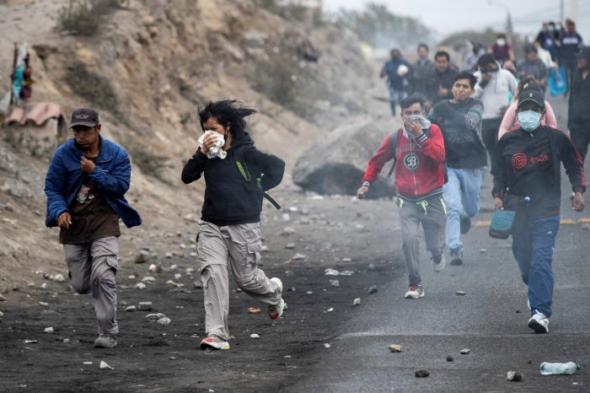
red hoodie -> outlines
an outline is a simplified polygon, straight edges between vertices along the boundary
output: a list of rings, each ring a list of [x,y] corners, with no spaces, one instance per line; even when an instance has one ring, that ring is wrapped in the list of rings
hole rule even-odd
[[[432,125],[430,129],[419,138],[410,140],[404,134],[402,129],[386,137],[382,144],[370,160],[362,180],[371,183],[375,180],[385,164],[394,158],[392,148],[392,137],[397,138],[395,157],[395,180],[394,185],[399,196],[411,199],[418,199],[435,193],[441,189],[445,182],[445,152],[443,135],[438,125]]]

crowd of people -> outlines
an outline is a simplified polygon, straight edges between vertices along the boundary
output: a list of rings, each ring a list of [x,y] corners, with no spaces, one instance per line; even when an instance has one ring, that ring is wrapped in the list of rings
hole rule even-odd
[[[552,257],[560,220],[561,190],[561,168],[562,164],[571,183],[571,207],[578,212],[584,210],[584,161],[590,141],[590,100],[590,47],[584,47],[573,21],[567,20],[565,29],[557,29],[553,23],[546,23],[535,42],[525,48],[525,58],[515,67],[514,52],[505,34],[498,35],[497,40],[487,51],[475,44],[461,71],[451,64],[449,52],[438,51],[430,61],[428,45],[418,45],[418,60],[412,65],[402,58],[399,50],[391,50],[391,58],[382,69],[381,76],[387,77],[392,111],[395,116],[397,104],[401,107],[402,127],[386,137],[367,165],[357,196],[362,199],[369,195],[371,186],[387,162],[393,161],[397,204],[402,225],[402,242],[409,278],[409,286],[403,297],[421,299],[425,292],[419,269],[419,249],[418,232],[421,224],[435,272],[440,272],[446,267],[445,246],[452,265],[464,264],[462,235],[469,231],[472,219],[480,210],[480,192],[485,173],[489,167],[493,180],[494,206],[504,219],[509,218],[507,236],[512,235],[514,255],[523,281],[528,286],[529,327],[538,333],[548,333],[552,307],[553,286]],[[569,136],[558,128],[555,114],[547,98],[549,70],[557,65],[566,69],[569,89]]]
[[[558,36],[551,23],[545,25],[536,42],[526,49],[526,59],[514,67],[514,53],[505,35],[501,35],[487,53],[480,45],[474,45],[462,71],[452,64],[449,52],[438,50],[431,61],[427,44],[418,45],[418,60],[411,65],[396,48],[380,73],[387,78],[393,115],[400,104],[403,126],[387,137],[370,160],[357,195],[364,199],[386,162],[393,161],[404,252],[410,282],[404,297],[415,300],[426,296],[420,272],[420,225],[436,272],[445,270],[447,251],[452,265],[464,264],[463,235],[470,230],[472,218],[480,211],[480,192],[486,168],[492,166],[494,207],[516,212],[512,227],[513,253],[527,287],[531,315],[527,325],[537,333],[547,333],[552,312],[553,275],[551,268],[553,249],[559,225],[561,191],[560,166],[564,166],[572,186],[572,209],[583,211],[585,186],[583,161],[590,141],[590,47],[584,47],[572,21]],[[219,101],[208,104],[198,115],[204,134],[199,138],[195,152],[184,167],[181,177],[186,184],[205,178],[206,187],[197,239],[197,263],[204,292],[206,337],[200,342],[203,349],[229,350],[229,271],[243,291],[268,306],[269,318],[279,320],[286,309],[281,279],[268,277],[259,267],[262,232],[260,220],[263,198],[273,199],[265,192],[281,183],[286,164],[278,157],[258,151],[246,130],[246,118],[255,112],[232,101]],[[98,327],[95,347],[112,348],[118,344],[116,273],[118,266],[119,218],[128,227],[141,225],[141,217],[124,198],[130,183],[131,163],[125,148],[101,136],[99,113],[93,109],[81,108],[74,111],[70,122],[74,136],[56,150],[48,169],[45,184],[47,200],[46,226],[58,227],[72,284],[77,293],[92,293]],[[572,140],[557,128],[555,114],[545,97],[547,86],[547,60],[561,62],[571,75],[568,127]]]

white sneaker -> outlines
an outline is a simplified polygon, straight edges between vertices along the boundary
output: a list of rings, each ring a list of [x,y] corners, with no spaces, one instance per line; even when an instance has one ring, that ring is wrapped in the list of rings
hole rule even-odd
[[[95,341],[94,343],[94,347],[97,348],[106,348],[108,349],[113,348],[118,345],[117,344],[117,340],[115,336],[106,334],[104,335],[99,335]]]
[[[533,315],[528,322],[528,327],[535,331],[535,333],[544,334],[549,332],[549,318],[540,312],[536,311]]]
[[[273,320],[279,320],[282,316],[284,311],[287,307],[286,303],[282,297],[283,289],[283,285],[281,279],[274,277],[269,280],[276,286],[281,297],[279,303],[276,305],[268,305],[268,313],[269,317]]]
[[[410,285],[408,291],[405,293],[404,298],[409,299],[419,299],[424,297],[424,290],[422,285]]]
[[[435,272],[440,272],[444,270],[446,266],[446,258],[444,254],[445,253],[443,253],[439,262],[437,263],[436,264],[433,260],[433,267]]]

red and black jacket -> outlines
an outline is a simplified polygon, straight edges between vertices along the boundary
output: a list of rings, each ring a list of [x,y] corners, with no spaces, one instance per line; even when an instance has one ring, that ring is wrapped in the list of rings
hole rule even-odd
[[[370,160],[362,180],[371,183],[376,179],[385,164],[389,161],[395,159],[395,179],[394,184],[398,195],[406,199],[417,200],[442,192],[442,187],[445,182],[445,151],[443,135],[438,125],[433,126],[417,139],[408,139],[402,129],[386,137],[382,144]],[[394,144],[392,138],[397,138]],[[395,157],[394,152],[392,146],[395,146]]]
[[[559,214],[561,195],[561,164],[562,162],[574,191],[584,192],[586,188],[583,162],[567,135],[561,131],[547,127],[543,126],[531,133],[520,129],[510,133],[501,138],[495,149],[492,168],[492,174],[494,178],[493,196],[511,200],[513,195],[519,200],[528,199],[528,212],[533,216],[547,216]]]

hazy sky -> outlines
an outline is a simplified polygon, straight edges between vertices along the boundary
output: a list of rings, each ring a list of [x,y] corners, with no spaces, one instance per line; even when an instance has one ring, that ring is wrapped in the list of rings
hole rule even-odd
[[[324,8],[329,11],[345,8],[362,9],[367,3],[374,2],[385,4],[395,13],[419,18],[424,23],[438,32],[445,34],[459,30],[484,28],[488,26],[498,29],[503,29],[505,25],[507,7],[511,11],[516,32],[532,35],[537,32],[540,27],[542,20],[552,19],[559,20],[560,0],[415,0],[324,0]],[[564,0],[565,16],[570,16],[577,6],[577,20],[578,29],[583,36],[586,43],[590,43],[590,0]]]

